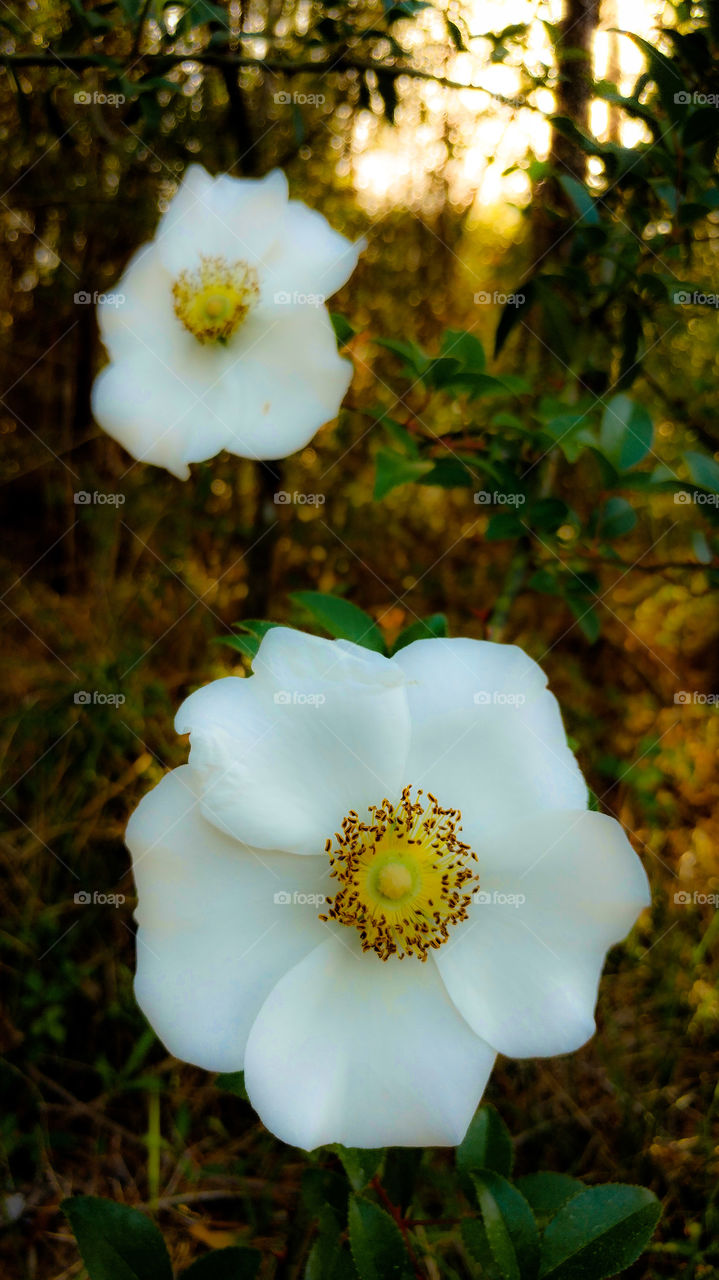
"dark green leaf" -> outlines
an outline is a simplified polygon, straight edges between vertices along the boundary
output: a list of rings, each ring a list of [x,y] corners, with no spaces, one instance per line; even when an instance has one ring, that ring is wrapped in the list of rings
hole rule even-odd
[[[411,341],[406,342],[393,339],[375,339],[376,344],[401,357],[405,362],[406,369],[417,378],[421,379],[431,363],[431,359],[422,350],[417,344]]]
[[[509,1177],[513,1166],[513,1146],[509,1131],[495,1108],[488,1104],[484,1104],[476,1112],[465,1136],[456,1153],[456,1162],[459,1169],[467,1173],[484,1169],[488,1169]]]
[[[427,476],[434,469],[431,461],[410,457],[382,447],[376,454],[376,474],[373,494],[374,500],[381,500],[393,489],[407,483],[415,482]]]
[[[513,539],[522,536],[526,531],[519,517],[511,512],[500,512],[492,515],[488,525],[485,537],[490,541],[497,540]]]
[[[61,1207],[70,1223],[90,1280],[172,1280],[172,1269],[163,1238],[153,1222],[139,1210],[98,1197],[81,1196],[63,1200]]]
[[[503,1280],[532,1280],[536,1276],[539,1262],[539,1233],[533,1214],[527,1202],[515,1186],[499,1174],[487,1171],[472,1176],[489,1246]]]
[[[441,354],[459,360],[463,367],[474,372],[483,372],[485,367],[486,359],[482,343],[474,334],[461,330],[447,329],[442,336],[441,345]]]
[[[330,316],[338,343],[341,346],[347,345],[355,335],[356,331],[348,319],[338,313],[331,313]]]
[[[548,1171],[527,1175],[517,1180],[516,1186],[523,1195],[538,1218],[549,1219],[570,1199],[585,1190],[585,1184],[565,1174]]]
[[[336,1152],[341,1162],[351,1186],[354,1191],[361,1191],[379,1171],[384,1157],[384,1149],[363,1149],[347,1148],[337,1143],[332,1149]]]
[[[647,410],[623,393],[612,397],[605,409],[600,426],[599,447],[612,466],[621,472],[629,470],[640,462],[651,448],[653,435],[652,421]]]
[[[562,1206],[545,1230],[542,1244],[540,1274],[541,1280],[602,1280],[623,1271],[635,1261],[651,1239],[661,1213],[661,1208],[655,1196],[647,1188],[612,1184],[586,1189]]]
[[[389,1215],[378,1206],[363,1197],[353,1196],[350,1203],[348,1226],[350,1245],[359,1280],[389,1280],[393,1277],[403,1278],[411,1273],[410,1262],[398,1227]]]
[[[207,1253],[181,1272],[177,1280],[254,1280],[261,1264],[261,1254],[256,1250],[235,1246],[231,1246]]]
[[[560,184],[577,211],[580,215],[579,225],[598,225],[600,220],[595,202],[584,184],[568,174],[562,174],[559,179]]]
[[[565,597],[568,605],[586,639],[592,644],[598,639],[601,629],[601,624],[599,616],[596,610],[584,596],[577,596],[568,592]]]
[[[243,1070],[230,1073],[222,1073],[217,1076],[215,1081],[216,1087],[223,1091],[230,1092],[241,1098],[245,1101],[249,1102],[249,1098],[246,1090]]]
[[[393,651],[395,653],[417,640],[449,636],[446,614],[438,613],[425,618],[418,620],[411,624],[401,632],[394,644]]]
[[[386,647],[382,634],[375,621],[359,607],[341,597],[314,591],[302,591],[291,594],[291,599],[301,606],[317,623],[333,637],[348,640],[380,653],[386,653]]]
[[[304,1280],[357,1280],[351,1256],[342,1241],[342,1229],[331,1209],[323,1208],[319,1212],[318,1233],[309,1255],[304,1274]]]
[[[495,357],[501,352],[510,334],[517,323],[523,322],[535,301],[534,283],[531,279],[522,284],[513,296],[515,300],[520,297],[524,300],[520,303],[507,302],[504,307],[496,330],[494,351]]]
[[[596,532],[603,538],[610,540],[625,535],[633,529],[637,522],[636,512],[629,502],[619,496],[614,496],[608,499],[600,513]]]
[[[693,483],[701,488],[719,494],[719,464],[709,455],[691,451],[684,454],[684,460],[688,466],[690,477]]]

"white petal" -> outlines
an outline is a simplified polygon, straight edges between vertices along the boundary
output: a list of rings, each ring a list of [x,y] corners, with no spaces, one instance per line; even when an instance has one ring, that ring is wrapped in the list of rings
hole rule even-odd
[[[250,315],[226,348],[232,358],[210,392],[215,418],[226,425],[223,447],[241,456],[266,459],[283,457],[304,447],[322,425],[335,418],[352,379],[352,364],[338,355],[335,335],[326,309],[313,307],[296,310],[285,308],[275,317],[259,310]],[[187,462],[207,457],[204,423],[198,420],[185,452]]]
[[[333,229],[322,214],[293,199],[287,206],[278,235],[260,270],[261,307],[304,305],[310,299],[327,300],[347,281],[355,268],[360,254],[366,246],[364,241],[352,242]]]
[[[235,179],[225,174],[213,179],[199,166],[191,166],[159,225],[156,240],[163,263],[172,276],[196,268],[200,254],[225,257],[229,262],[240,260],[258,268],[278,235],[287,207],[287,181],[281,170],[275,170],[261,179]]]
[[[596,812],[541,812],[490,835],[478,849],[480,892],[467,921],[456,928],[451,940],[436,953],[436,963],[454,1003],[473,1029],[500,1052],[516,1057],[551,1055],[575,1050],[593,1034],[597,990],[607,948],[622,939],[651,899],[646,874],[618,822]]]
[[[229,432],[226,424],[215,412],[212,391],[212,366],[208,366],[201,381],[195,371],[178,363],[178,373],[143,347],[104,368],[96,378],[92,394],[93,414],[97,422],[138,460],[165,467],[181,479],[186,479],[190,473],[187,464],[188,441],[197,431],[198,422],[202,425],[206,447],[203,457],[211,456],[222,447]]]
[[[360,812],[399,791],[408,744],[408,718],[402,673],[391,661],[368,651],[277,627],[265,636],[254,664],[257,674],[248,679],[224,679],[199,690],[186,700],[175,719],[178,733],[191,732],[190,763],[201,779],[205,817],[238,838],[258,848],[279,848],[300,854],[320,854],[350,808]]]
[[[495,1062],[493,1051],[471,1032],[449,1001],[433,965],[414,960],[381,962],[373,953],[362,954],[335,938],[321,945],[280,980],[264,1004],[250,1032],[245,1061],[245,1087],[265,1126],[287,1143],[307,1149],[334,1142],[354,1147],[456,1145],[462,1140]]]
[[[407,672],[412,735],[406,782],[434,793],[442,806],[457,808],[462,812],[463,839],[474,846],[491,829],[532,811],[586,807],[587,789],[578,766],[568,747],[556,698],[545,688],[546,676],[532,659],[517,647],[464,639],[420,640],[400,651],[394,660]]]
[[[170,1053],[209,1070],[232,1071],[242,1068],[247,1035],[257,1013],[278,978],[328,935],[318,916],[321,906],[288,896],[322,893],[322,881],[326,876],[326,858],[302,859],[275,852],[259,855],[220,833],[202,817],[193,787],[192,771],[186,766],[165,776],[158,786],[143,799],[129,822],[127,836],[139,898],[136,992],[138,1002]]]

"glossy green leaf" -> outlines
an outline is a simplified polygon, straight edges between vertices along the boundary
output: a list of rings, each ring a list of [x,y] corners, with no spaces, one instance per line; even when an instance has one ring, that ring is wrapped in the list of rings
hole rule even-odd
[[[719,464],[709,455],[691,451],[684,454],[684,460],[687,465],[692,482],[699,487],[714,493],[719,493]]]
[[[379,1171],[384,1157],[384,1149],[359,1149],[345,1147],[337,1143],[332,1149],[337,1153],[353,1191],[361,1191]]]
[[[330,313],[330,316],[337,340],[340,346],[347,345],[355,335],[356,331],[347,318],[337,313]]]
[[[545,1230],[541,1249],[540,1280],[603,1280],[622,1271],[638,1258],[652,1237],[661,1213],[660,1204],[652,1192],[642,1187],[610,1184],[586,1189],[560,1208]]]
[[[444,637],[448,636],[449,632],[446,615],[438,613],[425,618],[417,620],[402,631],[395,642],[393,649],[395,653],[417,640]]]
[[[516,1180],[516,1185],[531,1207],[537,1218],[546,1220],[550,1218],[569,1200],[586,1189],[584,1183],[565,1174],[547,1171],[527,1175]]]
[[[602,538],[610,540],[623,536],[632,530],[637,524],[637,515],[635,510],[629,502],[619,496],[614,496],[608,499],[600,513],[597,525],[597,532]]]
[[[533,1280],[537,1274],[540,1253],[538,1228],[529,1205],[517,1188],[500,1174],[487,1171],[472,1177],[490,1250],[503,1280]]]
[[[353,1196],[350,1203],[348,1224],[350,1246],[359,1280],[402,1280],[411,1273],[410,1261],[399,1229],[391,1217],[376,1204],[360,1196]]]
[[[326,593],[311,591],[300,591],[292,594],[290,598],[299,605],[326,631],[335,638],[348,640],[380,653],[386,653],[386,647],[381,631],[372,617],[357,606],[341,597]]]
[[[477,1111],[462,1142],[457,1149],[456,1156],[457,1167],[465,1173],[488,1169],[509,1177],[513,1166],[513,1148],[511,1136],[507,1127],[495,1108],[489,1104],[484,1104]]]
[[[373,494],[374,500],[381,500],[393,489],[405,484],[418,481],[431,473],[434,465],[431,461],[410,457],[382,447],[376,454],[376,474]]]
[[[139,1210],[103,1198],[91,1196],[80,1196],[62,1201],[61,1207],[70,1223],[90,1280],[172,1280],[172,1267],[162,1236],[150,1218]]]
[[[653,434],[652,422],[648,411],[625,394],[617,394],[607,403],[601,422],[599,437],[599,446],[603,454],[615,469],[621,472],[629,470],[640,462],[651,449]]]

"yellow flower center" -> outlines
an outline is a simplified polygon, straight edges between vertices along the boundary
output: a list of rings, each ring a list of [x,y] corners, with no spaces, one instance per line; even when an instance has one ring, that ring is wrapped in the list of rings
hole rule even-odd
[[[216,341],[225,343],[244,320],[259,297],[259,287],[256,271],[242,260],[230,264],[224,258],[201,255],[200,266],[193,272],[183,271],[174,282],[172,289],[175,313],[186,328],[203,344]]]
[[[468,908],[480,881],[470,863],[478,861],[475,853],[459,839],[461,812],[442,808],[430,793],[423,802],[421,789],[413,802],[409,785],[396,806],[386,800],[369,810],[370,822],[363,822],[353,809],[342,822],[342,831],[326,843],[326,851],[330,858],[331,876],[339,882],[338,892],[327,900],[328,911],[319,917],[358,929],[363,950],[374,950],[383,961],[395,954],[399,959],[412,955],[425,962],[430,951],[448,941],[450,928],[468,917]]]

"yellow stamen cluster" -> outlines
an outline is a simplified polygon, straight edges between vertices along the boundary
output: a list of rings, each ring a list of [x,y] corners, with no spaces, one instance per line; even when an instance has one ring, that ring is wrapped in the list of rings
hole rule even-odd
[[[364,951],[373,950],[382,958],[413,956],[424,962],[430,952],[448,940],[450,928],[467,918],[468,908],[480,882],[470,863],[478,859],[470,847],[459,839],[461,812],[442,808],[430,793],[423,804],[421,789],[413,802],[409,785],[395,807],[386,798],[380,807],[370,807],[370,822],[361,821],[356,811],[350,810],[336,836],[336,849],[330,838],[325,847],[330,858],[331,876],[341,884],[337,893],[328,900],[329,910],[321,918],[357,928]]]
[[[175,313],[187,329],[203,344],[215,341],[226,342],[244,320],[260,295],[256,271],[246,263],[238,260],[230,264],[224,258],[201,255],[199,268],[192,272],[183,271],[175,281],[172,289]]]

